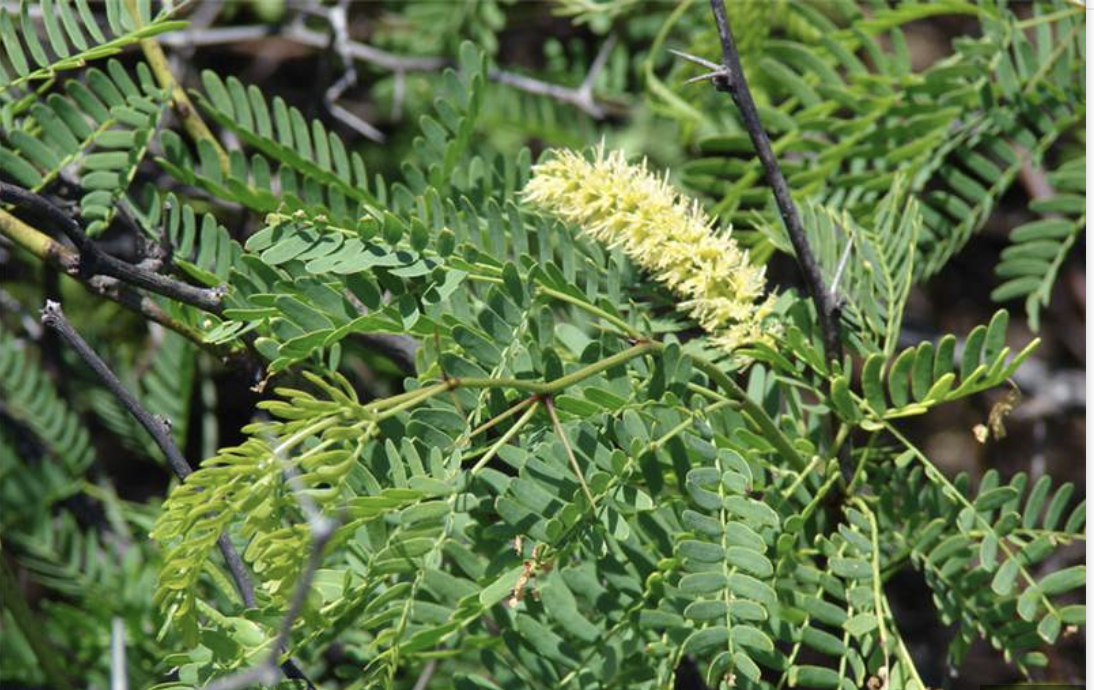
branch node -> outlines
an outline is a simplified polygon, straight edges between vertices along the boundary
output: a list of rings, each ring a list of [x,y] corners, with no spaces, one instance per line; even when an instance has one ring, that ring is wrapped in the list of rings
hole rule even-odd
[[[85,283],[92,275],[101,274],[115,278],[129,285],[147,290],[217,315],[222,311],[222,296],[211,290],[191,285],[129,263],[106,253],[86,235],[79,222],[62,209],[41,195],[11,184],[0,182],[0,202],[11,203],[43,218],[69,238],[79,253],[78,270],[85,278]]]

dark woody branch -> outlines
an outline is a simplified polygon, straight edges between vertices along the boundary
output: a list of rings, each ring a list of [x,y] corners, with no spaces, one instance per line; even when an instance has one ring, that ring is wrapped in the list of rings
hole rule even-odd
[[[218,357],[243,362],[248,371],[258,367],[246,350],[208,344],[200,332],[172,317],[147,295],[134,288],[138,287],[213,314],[222,313],[223,290],[196,287],[108,255],[85,234],[77,221],[44,197],[10,184],[0,182],[0,202],[7,202],[39,218],[65,234],[77,248],[76,252],[0,208],[0,233],[47,264],[81,282],[91,292],[106,297],[155,322],[186,337]],[[414,354],[417,345],[411,338],[380,334],[361,334],[357,339],[368,348],[388,358],[406,375],[415,375]]]
[[[773,192],[778,210],[793,246],[795,257],[818,316],[826,360],[840,362],[843,358],[840,321],[840,299],[835,290],[828,287],[806,237],[799,214],[767,133],[763,125],[743,71],[723,0],[710,0],[722,49],[722,61],[720,65],[688,55],[679,54],[711,69],[709,73],[693,80],[710,79],[718,90],[729,93],[740,113],[742,122],[751,140],[763,167],[766,179]],[[839,451],[839,463],[845,483],[849,486],[855,470],[848,444],[841,444]]]
[[[182,480],[192,473],[192,469],[181,453],[171,437],[168,422],[149,413],[104,362],[71,325],[66,319],[58,302],[48,301],[42,311],[41,321],[44,326],[55,330],[65,343],[69,345],[148,433],[163,453],[176,477]],[[222,541],[220,545],[238,590],[245,604],[252,607],[255,603],[252,585],[238,554],[230,542]]]
[[[68,322],[58,302],[47,301],[41,316],[43,326],[53,329],[77,354],[148,433],[166,458],[173,472],[180,480],[184,480],[193,470],[178,448],[170,434],[169,422],[148,412],[125,386],[109,367]],[[254,608],[257,604],[253,585],[248,572],[238,552],[225,533],[218,539],[217,543],[242,601],[247,608]],[[287,677],[307,680],[291,660],[282,665],[282,669]]]
[[[722,65],[717,65],[688,57],[715,70],[702,78],[710,78],[718,90],[728,92],[739,109],[743,124],[761,161],[767,182],[772,189],[778,210],[789,235],[799,267],[818,315],[827,360],[842,361],[842,347],[840,335],[840,301],[834,291],[829,290],[807,240],[798,211],[795,205],[768,136],[761,122],[758,111],[742,69],[733,35],[730,28],[723,0],[710,0],[722,48]]]
[[[181,335],[222,360],[240,363],[246,371],[258,371],[259,365],[246,349],[209,343],[199,331],[168,314],[152,297],[134,288],[124,280],[96,272],[89,268],[92,264],[78,253],[0,208],[0,233],[47,265],[82,283],[90,292],[105,297],[158,324]],[[417,343],[409,337],[380,334],[360,334],[356,337],[366,348],[383,355],[408,376],[416,374],[414,358]],[[94,242],[84,236],[87,246],[102,256],[102,250],[96,248]],[[147,269],[126,264],[131,269],[143,274],[154,274]],[[192,290],[201,290],[170,279],[164,279]],[[11,185],[0,184],[3,188],[12,189]],[[182,298],[172,294],[173,300]],[[218,291],[205,290],[206,294]],[[49,219],[56,218],[52,212]],[[213,313],[221,311],[219,306]]]
[[[52,268],[79,281],[92,293],[112,300],[152,321],[178,333],[218,355],[230,354],[222,349],[204,343],[201,334],[188,325],[173,318],[148,296],[131,288],[115,278],[103,275],[88,275],[80,270],[81,256],[61,243],[42,233],[0,208],[0,234],[27,251]]]
[[[40,195],[7,183],[0,182],[0,201],[12,204],[44,220],[52,227],[64,233],[79,251],[78,268],[84,276],[99,275],[114,278],[128,285],[138,287],[217,315],[222,309],[223,290],[200,288],[136,266],[106,253],[94,242],[90,240],[78,222],[68,214]]]

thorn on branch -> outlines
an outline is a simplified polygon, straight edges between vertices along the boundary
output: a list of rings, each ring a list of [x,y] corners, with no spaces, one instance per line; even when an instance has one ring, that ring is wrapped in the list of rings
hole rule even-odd
[[[722,61],[720,65],[696,56],[674,51],[677,55],[713,70],[703,78],[710,79],[718,90],[728,92],[737,106],[742,120],[764,169],[766,179],[773,192],[778,210],[789,235],[798,264],[818,314],[827,360],[841,361],[842,349],[837,299],[831,297],[805,234],[797,208],[793,201],[786,181],[758,112],[742,69],[723,0],[710,0],[722,48]]]
[[[696,55],[673,49],[669,49],[669,52],[681,58],[707,68],[709,72],[690,78],[684,84],[690,84],[710,80],[714,82],[717,90],[727,90],[730,79],[730,74],[723,66]]]
[[[766,181],[772,190],[776,205],[790,239],[799,268],[817,313],[826,359],[840,363],[843,358],[840,319],[840,300],[835,290],[829,290],[807,239],[800,216],[760,116],[741,65],[739,55],[729,23],[724,0],[710,0],[722,49],[722,62],[718,64],[689,54],[672,51],[679,56],[712,70],[702,78],[710,79],[717,90],[729,93],[738,109],[742,121],[764,170]],[[841,471],[846,484],[850,484],[854,469],[848,445],[841,446],[839,454]]]

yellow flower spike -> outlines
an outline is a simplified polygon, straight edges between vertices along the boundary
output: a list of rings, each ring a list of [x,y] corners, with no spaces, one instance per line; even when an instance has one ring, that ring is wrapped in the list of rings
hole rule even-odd
[[[712,342],[730,352],[750,342],[770,343],[779,332],[778,324],[764,322],[772,314],[775,295],[764,296],[764,268],[750,265],[747,251],[741,249],[728,233],[719,234],[697,201],[685,199],[667,181],[649,171],[645,161],[638,165],[628,164],[620,150],[607,153],[600,145],[592,162],[571,150],[559,151],[548,161],[536,166],[523,194],[526,201],[568,223],[579,226],[585,234],[610,248],[621,248],[625,254],[685,300],[679,305],[712,336]]]

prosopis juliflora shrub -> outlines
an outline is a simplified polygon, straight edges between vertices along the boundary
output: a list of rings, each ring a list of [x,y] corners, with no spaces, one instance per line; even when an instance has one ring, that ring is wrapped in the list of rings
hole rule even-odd
[[[443,74],[407,73],[404,127],[423,134],[365,148],[237,74],[203,72],[190,109],[173,109],[160,62],[136,57],[142,38],[179,28],[167,14],[142,18],[111,2],[104,25],[75,32],[91,10],[60,1],[61,24],[0,10],[0,178],[68,202],[91,233],[138,231],[172,248],[160,269],[200,285],[225,287],[224,308],[210,312],[150,294],[129,303],[179,331],[138,341],[101,331],[103,350],[153,413],[170,415],[178,442],[218,449],[161,503],[128,504],[84,475],[104,449],[146,449],[148,440],[90,378],[72,377],[59,387],[39,366],[38,344],[5,307],[0,365],[4,553],[44,598],[34,608],[43,635],[98,686],[108,683],[111,621],[124,618],[131,684],[197,687],[255,665],[271,651],[302,577],[309,590],[284,649],[320,687],[411,686],[431,673],[433,685],[463,688],[666,688],[694,664],[709,687],[924,688],[885,584],[910,569],[930,587],[940,621],[956,629],[946,649],[954,667],[979,637],[1027,676],[1086,618],[1079,592],[1086,574],[1061,548],[1085,538],[1085,502],[1045,476],[950,476],[905,434],[907,419],[1004,385],[1038,346],[1009,334],[1006,310],[966,334],[941,335],[899,352],[907,294],[924,280],[967,280],[946,272],[949,259],[981,228],[1024,167],[1046,167],[1056,196],[1034,200],[1000,266],[996,299],[1024,298],[1032,326],[1085,223],[1081,158],[1072,153],[1085,110],[1082,9],[1063,0],[1014,11],[995,2],[957,8],[977,29],[932,66],[912,70],[902,41],[908,23],[956,9],[943,3],[818,9],[814,2],[782,3],[770,27],[756,13],[731,14],[749,75],[825,280],[844,298],[843,362],[826,362],[811,302],[792,285],[766,284],[765,267],[773,253],[791,251],[758,162],[733,119],[733,103],[668,56],[668,46],[716,56],[708,7],[650,4],[639,22],[625,2],[581,4],[576,20],[612,27],[617,40],[593,96],[629,112],[596,125],[569,102],[515,90],[477,47],[465,43]],[[462,26],[507,43],[497,3],[477,3],[465,12],[392,10],[369,37],[386,46],[428,16],[425,52],[446,51]],[[251,424],[212,436],[219,396],[243,394],[211,384],[221,359],[255,366],[263,400]],[[35,218],[0,208],[6,255],[33,276],[55,258]],[[49,685],[21,624],[6,613],[0,681]],[[247,606],[223,570],[215,543],[223,536],[236,543],[255,584],[256,606]],[[305,576],[312,535],[306,505],[339,522],[312,581]],[[87,297],[68,289],[91,278],[74,271],[62,294],[97,316],[75,324],[93,332],[113,283]],[[571,84],[585,47],[555,52],[542,79]],[[66,511],[80,499],[104,504],[107,527],[86,525]],[[386,100],[386,80],[360,80],[359,92]],[[25,458],[26,438],[39,438],[50,458]],[[40,282],[14,279],[13,295],[38,295]],[[113,50],[133,45],[127,63],[107,61]],[[673,186],[657,152],[675,160]],[[536,160],[525,143],[550,149]]]

